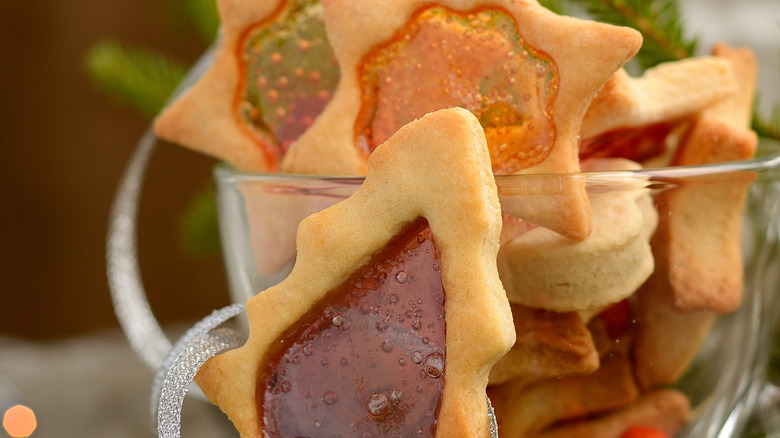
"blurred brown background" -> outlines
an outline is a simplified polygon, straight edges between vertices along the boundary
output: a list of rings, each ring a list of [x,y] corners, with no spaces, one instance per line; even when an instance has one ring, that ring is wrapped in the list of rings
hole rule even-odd
[[[63,337],[116,326],[105,273],[105,240],[110,203],[127,160],[150,121],[99,93],[84,73],[82,60],[89,47],[103,37],[114,37],[124,43],[160,51],[189,64],[205,49],[200,40],[176,25],[164,0],[0,0],[0,178],[0,334],[36,339]],[[228,303],[224,273],[218,254],[204,259],[187,258],[178,248],[176,230],[181,214],[193,195],[209,183],[212,160],[174,146],[164,145],[157,147],[145,185],[139,227],[139,246],[142,275],[156,315],[164,322],[188,322],[202,317],[215,308]]]
[[[82,61],[89,46],[108,36],[130,45],[157,50],[190,65],[205,50],[201,40],[177,25],[170,7],[174,0],[0,0],[0,171],[0,333],[33,339],[65,337],[118,325],[113,314],[105,272],[105,239],[110,203],[127,160],[149,121],[126,107],[112,102],[96,90],[83,71]],[[228,302],[225,277],[218,253],[202,260],[184,256],[177,246],[177,222],[193,195],[210,183],[212,160],[179,147],[162,144],[154,154],[145,187],[139,229],[141,272],[156,315],[164,322],[191,322]],[[715,40],[751,45],[763,61],[760,88],[766,92],[761,103],[765,109],[778,100],[777,3],[760,0],[745,3],[726,0],[680,0],[691,29],[704,32],[700,47],[705,53]]]

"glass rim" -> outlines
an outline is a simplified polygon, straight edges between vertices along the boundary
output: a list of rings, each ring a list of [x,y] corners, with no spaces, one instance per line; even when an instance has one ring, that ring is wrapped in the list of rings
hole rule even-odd
[[[584,178],[584,179],[615,176],[645,179],[674,179],[709,176],[732,172],[743,171],[765,172],[773,170],[780,170],[780,142],[769,140],[759,145],[759,153],[752,159],[693,165],[643,168],[631,170],[597,170],[566,173],[520,173],[495,176],[497,185],[501,186],[503,181],[509,181],[517,179]],[[270,180],[307,181],[322,181],[352,185],[360,185],[366,176],[304,174],[296,173],[266,172],[258,172],[239,170],[224,162],[215,165],[214,173],[219,181],[228,181],[235,183]]]

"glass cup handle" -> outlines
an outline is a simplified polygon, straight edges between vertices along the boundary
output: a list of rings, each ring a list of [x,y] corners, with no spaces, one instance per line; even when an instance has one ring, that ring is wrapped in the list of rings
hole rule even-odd
[[[758,418],[763,429],[769,433],[768,437],[780,437],[780,410],[777,409],[780,404],[780,387],[768,382],[764,384],[759,393],[755,409],[755,414]]]
[[[158,369],[170,348],[171,344],[151,311],[141,279],[137,256],[136,235],[136,223],[140,193],[144,176],[156,139],[151,129],[146,129],[126,169],[112,207],[107,245],[107,272],[112,299],[116,316],[132,348],[146,365],[153,369]]]

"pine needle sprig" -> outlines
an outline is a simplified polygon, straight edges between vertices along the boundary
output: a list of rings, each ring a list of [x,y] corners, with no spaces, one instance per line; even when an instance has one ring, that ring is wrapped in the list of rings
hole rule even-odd
[[[643,45],[636,58],[642,68],[646,69],[663,62],[681,59],[692,56],[695,52],[697,44],[697,38],[686,38],[679,9],[675,0],[572,0],[572,2],[582,4],[586,9],[587,13],[597,20],[617,25],[630,27],[639,31],[644,39]]]
[[[766,118],[762,117],[758,110],[754,110],[751,123],[752,125],[752,129],[756,132],[759,137],[771,138],[780,141],[780,105],[773,107],[771,114]]]
[[[566,15],[568,11],[567,12],[566,4],[569,3],[565,0],[539,0],[539,3],[546,8],[555,13],[561,15]]]
[[[780,103],[776,103],[772,108],[769,115],[765,117],[759,112],[759,106],[760,94],[757,94],[754,100],[754,105],[751,123],[751,127],[757,134],[760,137],[770,138],[775,140],[780,141]]]
[[[205,43],[210,44],[215,40],[221,22],[217,6],[215,0],[179,0],[172,4],[170,14],[175,21],[190,29]]]
[[[86,55],[84,63],[86,72],[97,86],[109,96],[121,104],[127,104],[150,118],[158,113],[186,72],[186,67],[162,55],[141,49],[125,47],[115,40],[105,40],[97,43],[90,48]]]
[[[218,228],[218,219],[214,189],[210,185],[201,191],[197,192],[180,218],[178,230],[178,240],[179,246],[184,254],[195,258],[213,255],[219,253],[220,245],[220,238]]]

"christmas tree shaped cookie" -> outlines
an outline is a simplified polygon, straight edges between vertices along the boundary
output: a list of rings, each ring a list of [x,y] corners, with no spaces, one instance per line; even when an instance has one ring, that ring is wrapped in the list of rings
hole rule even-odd
[[[243,437],[275,436],[428,436],[445,437],[488,436],[489,428],[485,390],[491,366],[509,349],[516,338],[509,305],[495,267],[502,216],[483,131],[475,116],[461,108],[434,112],[402,128],[371,154],[365,183],[351,198],[304,219],[298,230],[298,258],[290,277],[248,300],[249,339],[244,346],[210,359],[196,378],[208,397],[225,411]]]

